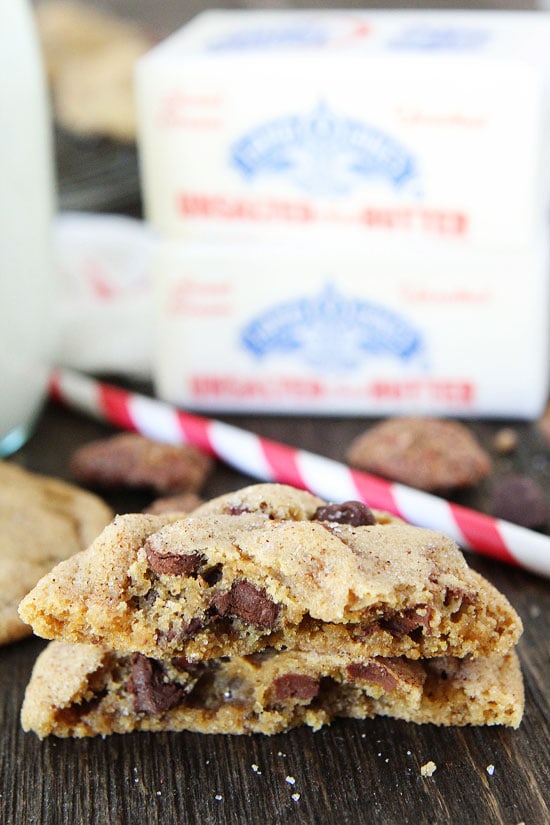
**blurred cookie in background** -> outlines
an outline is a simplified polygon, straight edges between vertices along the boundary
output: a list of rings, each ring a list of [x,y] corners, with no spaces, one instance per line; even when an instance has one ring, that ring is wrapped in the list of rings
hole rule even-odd
[[[387,419],[375,425],[359,436],[352,442],[346,454],[347,461],[355,467],[422,490],[443,492],[460,488],[472,487],[490,474],[492,467],[491,458],[466,426],[456,421],[425,417],[397,417]]]
[[[182,513],[187,514],[192,512],[200,506],[204,504],[204,500],[196,494],[192,492],[188,492],[177,495],[160,497],[156,499],[147,507],[143,511],[148,514],[159,515],[169,513]]]
[[[89,4],[67,0],[40,0],[35,7],[38,31],[43,48],[46,71],[51,86],[55,118],[65,130],[83,137],[105,137],[125,143],[134,142],[136,134],[136,113],[133,86],[133,73],[136,60],[152,46],[153,40],[137,23],[125,20]]]
[[[99,497],[61,480],[29,472],[12,463],[0,461],[0,645],[31,635],[31,628],[21,621],[17,611],[19,602],[54,565],[88,546],[111,520],[114,514]]]
[[[190,492],[197,493],[202,487],[213,466],[213,458],[192,445],[175,445],[159,442],[136,433],[128,432],[93,441],[75,450],[70,463],[70,475],[78,482],[87,486],[108,488],[119,487],[154,489],[160,495],[172,495]]]
[[[491,515],[531,529],[537,529],[545,527],[548,523],[549,515],[549,509],[544,490],[537,480],[531,477],[521,474],[517,474],[498,480],[495,484],[491,494],[490,509]]]

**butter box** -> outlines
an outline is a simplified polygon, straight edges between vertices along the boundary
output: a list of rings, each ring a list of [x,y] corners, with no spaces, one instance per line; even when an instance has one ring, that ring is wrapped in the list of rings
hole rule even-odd
[[[165,400],[190,408],[207,411],[373,415],[421,413],[441,415],[534,418],[542,412],[548,391],[548,245],[539,243],[526,248],[496,248],[480,250],[455,242],[452,252],[447,244],[414,250],[396,247],[391,255],[383,248],[325,243],[315,248],[302,244],[205,244],[164,240],[158,245],[154,266],[157,340],[153,371],[157,394]]]
[[[252,239],[285,230],[301,235],[327,232],[362,239],[412,240],[453,239],[482,245],[531,243],[546,227],[548,199],[548,135],[547,86],[550,51],[550,14],[529,12],[401,11],[215,11],[203,13],[140,60],[137,71],[140,152],[146,215],[154,227],[168,237]]]

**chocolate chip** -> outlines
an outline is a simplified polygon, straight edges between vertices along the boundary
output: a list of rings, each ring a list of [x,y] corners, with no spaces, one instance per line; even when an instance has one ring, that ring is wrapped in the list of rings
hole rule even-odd
[[[160,663],[141,654],[134,653],[131,660],[131,674],[128,684],[128,689],[134,696],[134,707],[137,712],[156,713],[166,712],[181,703],[185,695],[184,689],[172,682],[166,681],[165,673]]]
[[[265,588],[259,589],[246,579],[234,581],[229,591],[216,594],[211,601],[211,607],[217,615],[223,617],[230,616],[242,619],[245,623],[250,624],[262,629],[273,629],[276,625],[280,610],[280,605],[275,603],[267,594]]]
[[[456,604],[456,610],[460,609],[461,607],[473,604],[476,600],[476,595],[473,591],[468,591],[460,587],[447,587],[445,591],[444,604],[447,607],[454,603]]]
[[[201,572],[201,576],[206,583],[211,587],[220,581],[223,576],[223,567],[221,564],[217,564]]]
[[[502,479],[495,484],[490,505],[490,512],[494,516],[528,528],[541,528],[548,522],[549,510],[545,495],[543,490],[536,480],[528,476],[516,475]]]
[[[417,631],[421,631],[423,627],[426,631],[430,631],[430,624],[431,610],[425,605],[418,605],[417,607],[397,612],[390,616],[383,617],[379,621],[381,627],[396,636],[410,635]]]
[[[204,628],[204,623],[200,618],[196,617],[187,622],[182,622],[179,628],[172,628],[168,631],[162,631],[158,630],[156,634],[156,639],[159,646],[164,647],[175,642],[181,644],[191,638]]]
[[[349,678],[353,680],[359,679],[380,685],[386,691],[393,691],[398,685],[398,681],[385,665],[372,661],[364,663],[352,663],[346,667],[346,671]]]
[[[201,566],[205,564],[207,560],[205,556],[199,553],[181,554],[170,552],[162,553],[154,549],[148,540],[145,544],[145,550],[149,567],[152,571],[158,575],[166,574],[193,577],[195,578]]]
[[[272,684],[273,694],[275,701],[286,701],[290,699],[310,700],[316,697],[319,691],[319,681],[313,677],[307,675],[296,673],[289,673],[275,679]]]
[[[270,647],[267,647],[262,650],[249,654],[245,657],[247,661],[251,664],[256,667],[260,667],[268,660],[272,658],[277,655],[276,650]]]
[[[107,694],[107,690],[105,689],[88,700],[59,709],[56,713],[56,721],[64,725],[71,727],[76,725],[86,716],[98,707],[101,701]]]
[[[172,665],[178,670],[197,678],[202,674],[207,666],[207,662],[192,662],[182,656],[176,657],[171,660]]]
[[[332,504],[321,506],[316,510],[313,516],[313,520],[320,521],[334,522],[356,526],[363,526],[374,525],[376,521],[374,514],[367,506],[358,501],[347,501],[341,504]]]

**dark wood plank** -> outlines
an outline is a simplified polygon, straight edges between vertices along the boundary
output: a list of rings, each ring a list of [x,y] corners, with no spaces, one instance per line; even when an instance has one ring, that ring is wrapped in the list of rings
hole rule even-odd
[[[519,647],[526,685],[526,714],[519,731],[498,728],[450,729],[412,725],[385,718],[362,721],[342,720],[316,733],[304,728],[272,737],[237,737],[190,734],[139,734],[80,741],[48,740],[41,742],[32,734],[23,734],[19,724],[19,710],[32,665],[44,642],[34,638],[0,649],[0,823],[7,825],[127,825],[188,823],[192,825],[291,823],[374,823],[392,825],[396,823],[512,825],[546,825],[550,822],[548,780],[550,764],[549,731],[550,590],[548,582],[518,570],[470,554],[468,561],[507,594],[524,619],[525,632]],[[33,439],[12,459],[35,470],[66,478],[69,458],[75,446],[111,432],[106,426],[50,404]],[[276,439],[341,459],[351,438],[368,424],[363,420],[287,418],[243,416],[224,419]],[[537,476],[550,492],[548,453],[534,425],[517,424],[521,446],[513,458],[497,458],[495,477],[519,468]],[[252,481],[219,464],[204,493],[210,497]],[[119,512],[141,509],[149,500],[142,494],[118,493],[109,498]],[[471,425],[489,446],[499,423],[477,422]],[[475,493],[464,497],[465,503],[485,506],[492,482],[488,482]],[[431,759],[438,767],[432,777],[421,777],[420,766]]]

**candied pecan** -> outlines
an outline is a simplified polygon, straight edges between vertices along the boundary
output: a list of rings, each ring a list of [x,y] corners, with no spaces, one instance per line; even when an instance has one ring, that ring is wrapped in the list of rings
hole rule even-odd
[[[134,707],[137,712],[160,713],[167,711],[181,703],[186,694],[183,688],[172,682],[166,681],[166,677],[161,664],[155,660],[150,659],[139,653],[134,653],[131,660],[131,675],[127,685],[128,689],[134,696]]]
[[[226,617],[236,617],[242,619],[245,623],[250,624],[262,629],[273,629],[276,625],[280,610],[280,605],[275,603],[267,593],[265,588],[259,589],[245,579],[235,580],[229,590],[215,595],[211,602],[211,607],[217,616]]]
[[[311,520],[333,522],[355,526],[363,526],[374,525],[376,522],[375,516],[369,508],[361,502],[357,501],[347,501],[341,504],[330,504],[318,507]]]

